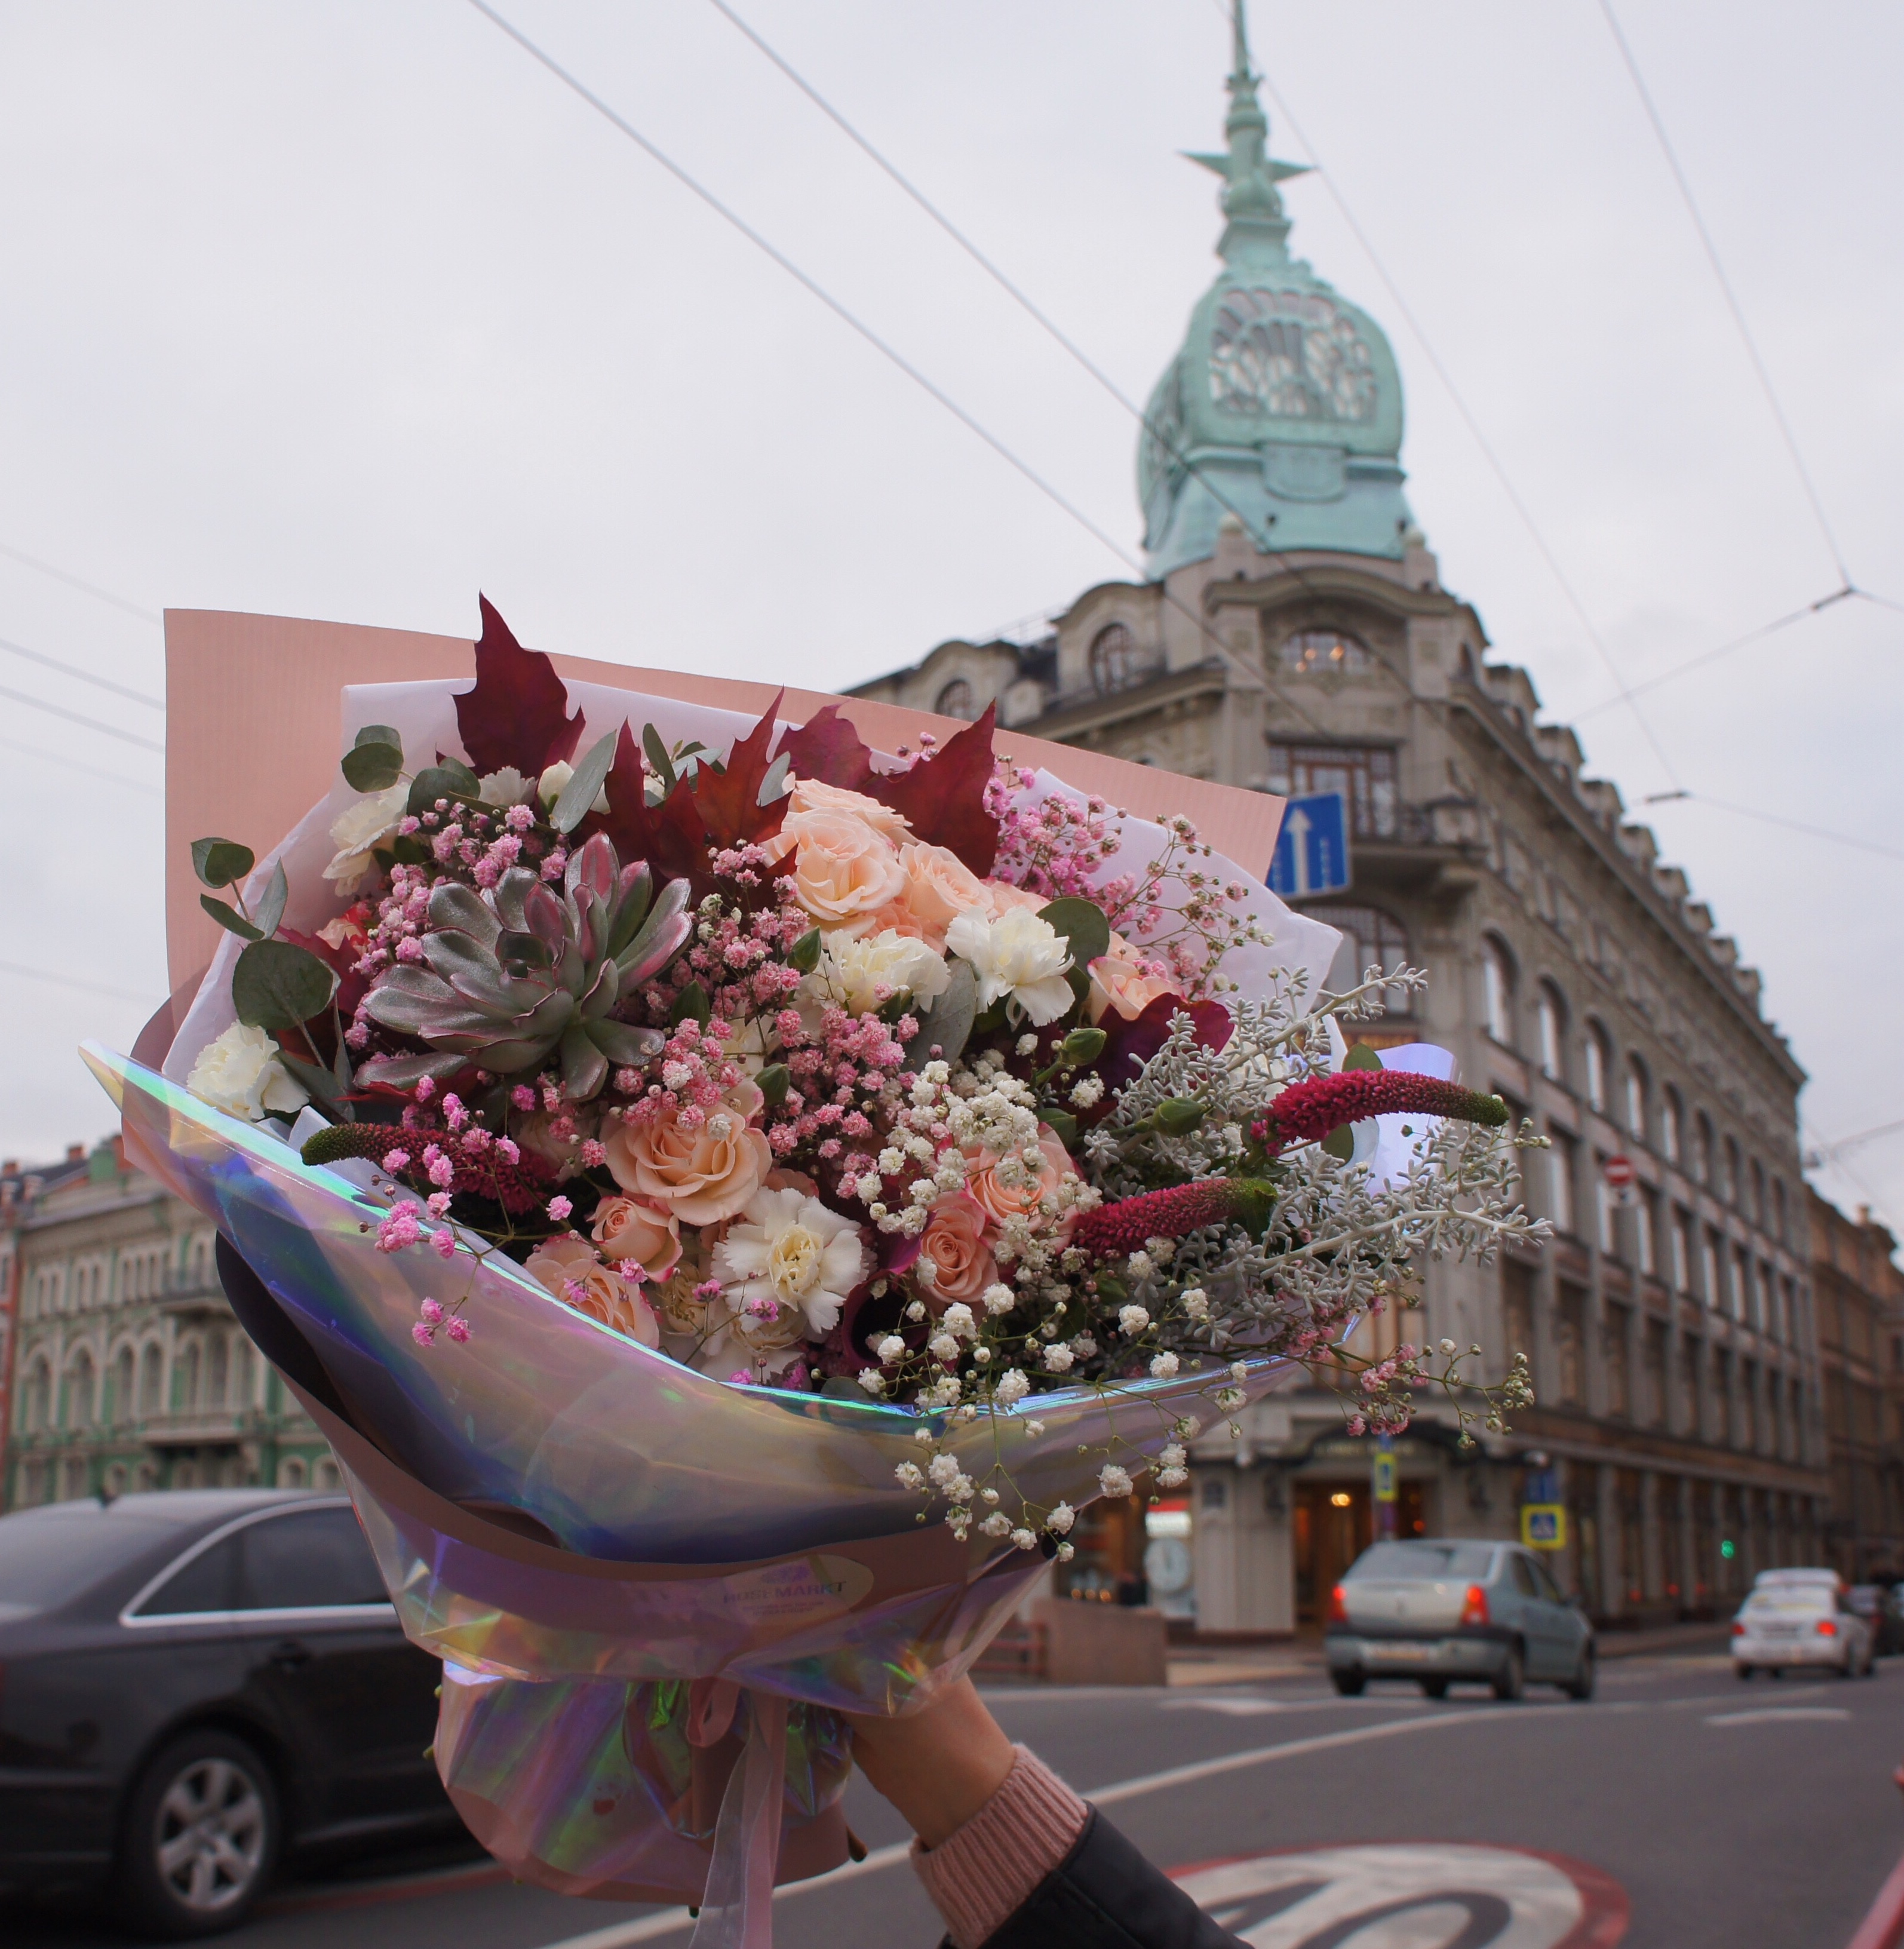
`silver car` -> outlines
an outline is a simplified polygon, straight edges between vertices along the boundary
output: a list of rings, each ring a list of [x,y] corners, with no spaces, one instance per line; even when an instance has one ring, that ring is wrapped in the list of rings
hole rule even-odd
[[[1378,1543],[1361,1556],[1331,1593],[1325,1646],[1331,1680],[1339,1693],[1359,1696],[1372,1677],[1415,1679],[1428,1697],[1442,1698],[1453,1682],[1486,1683],[1499,1699],[1518,1699],[1528,1681],[1551,1683],[1577,1700],[1592,1698],[1595,1683],[1595,1645],[1592,1627],[1580,1611],[1564,1597],[1539,1556],[1517,1546],[1472,1541],[1412,1540]]]

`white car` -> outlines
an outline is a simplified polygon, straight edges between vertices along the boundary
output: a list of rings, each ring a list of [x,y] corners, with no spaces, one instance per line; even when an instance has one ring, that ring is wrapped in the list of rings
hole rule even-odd
[[[1875,1646],[1868,1623],[1850,1608],[1841,1586],[1820,1578],[1805,1581],[1782,1577],[1761,1579],[1738,1614],[1732,1626],[1732,1653],[1736,1675],[1746,1680],[1761,1669],[1778,1678],[1790,1669],[1828,1668],[1841,1677],[1871,1676],[1874,1668]]]

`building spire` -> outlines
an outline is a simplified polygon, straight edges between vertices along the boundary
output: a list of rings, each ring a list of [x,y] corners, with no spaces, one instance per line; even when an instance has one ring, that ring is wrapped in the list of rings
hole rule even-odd
[[[1224,128],[1228,148],[1222,153],[1191,153],[1188,157],[1224,179],[1219,204],[1228,220],[1217,250],[1226,263],[1243,256],[1267,254],[1275,260],[1284,259],[1290,225],[1277,187],[1278,182],[1306,172],[1308,166],[1275,160],[1267,154],[1269,125],[1256,93],[1258,77],[1251,68],[1244,0],[1232,0],[1233,65],[1225,84],[1232,101]]]

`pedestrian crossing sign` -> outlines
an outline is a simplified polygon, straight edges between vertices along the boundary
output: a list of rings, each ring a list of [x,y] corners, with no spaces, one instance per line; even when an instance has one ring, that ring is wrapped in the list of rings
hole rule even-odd
[[[1537,1550],[1564,1550],[1567,1546],[1565,1508],[1561,1504],[1524,1504],[1521,1511],[1521,1537],[1524,1546]]]

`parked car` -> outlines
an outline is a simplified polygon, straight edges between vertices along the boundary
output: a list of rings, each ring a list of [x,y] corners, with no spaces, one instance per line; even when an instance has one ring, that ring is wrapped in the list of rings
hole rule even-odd
[[[1893,1655],[1904,1649],[1904,1600],[1896,1586],[1872,1584],[1853,1586],[1846,1595],[1851,1609],[1864,1620],[1872,1633],[1874,1655],[1880,1657]]]
[[[0,1517],[0,1885],[20,1889],[106,1882],[122,1912],[144,1931],[172,1938],[210,1934],[240,1922],[287,1851],[361,1842],[455,1818],[429,1760],[440,1667],[403,1637],[349,1502],[340,1496],[228,1491],[144,1494],[57,1503]]]
[[[1332,1681],[1339,1693],[1358,1696],[1371,1677],[1413,1677],[1430,1698],[1443,1697],[1451,1682],[1474,1681],[1489,1684],[1499,1699],[1519,1699],[1528,1680],[1555,1683],[1576,1700],[1592,1698],[1595,1684],[1596,1651],[1592,1627],[1581,1612],[1564,1596],[1538,1555],[1520,1546],[1472,1541],[1411,1540],[1377,1543],[1359,1558],[1332,1593],[1325,1646]]]
[[[1743,1680],[1761,1670],[1781,1678],[1788,1669],[1808,1668],[1832,1668],[1841,1677],[1872,1675],[1875,1659],[1874,1637],[1868,1624],[1851,1606],[1847,1593],[1835,1581],[1759,1579],[1732,1623],[1731,1645],[1735,1673]]]

